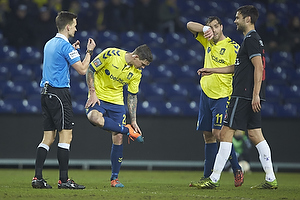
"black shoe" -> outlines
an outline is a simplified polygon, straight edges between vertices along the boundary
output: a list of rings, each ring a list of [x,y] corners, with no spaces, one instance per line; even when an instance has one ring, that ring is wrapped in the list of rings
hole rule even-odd
[[[62,183],[60,179],[58,182],[58,189],[85,189],[85,186],[77,184],[72,180],[70,179],[68,179],[66,183]]]
[[[50,189],[53,187],[48,184],[47,183],[43,178],[41,179],[37,179],[35,176],[32,181],[32,186],[33,188],[46,189]]]

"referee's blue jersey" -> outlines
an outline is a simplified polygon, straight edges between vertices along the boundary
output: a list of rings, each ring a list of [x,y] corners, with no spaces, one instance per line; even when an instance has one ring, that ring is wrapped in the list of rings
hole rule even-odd
[[[43,69],[42,78],[40,85],[40,87],[44,87],[45,82],[48,81],[51,86],[54,87],[61,88],[66,87],[70,87],[70,69],[69,71],[70,65],[80,61],[80,55],[77,50],[73,47],[65,36],[59,33],[57,33],[55,37],[50,40],[45,44],[44,51]]]

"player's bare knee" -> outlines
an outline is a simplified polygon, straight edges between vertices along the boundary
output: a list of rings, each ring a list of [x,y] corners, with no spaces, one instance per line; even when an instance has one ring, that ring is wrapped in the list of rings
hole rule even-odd
[[[90,114],[89,112],[87,116],[90,122],[98,126],[103,127],[104,125],[104,121],[103,117],[101,113],[95,110],[91,111]]]

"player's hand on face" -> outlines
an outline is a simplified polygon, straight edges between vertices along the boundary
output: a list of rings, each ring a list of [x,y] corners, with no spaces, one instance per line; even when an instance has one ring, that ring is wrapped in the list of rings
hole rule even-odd
[[[91,93],[90,96],[87,101],[85,105],[85,108],[94,107],[94,106],[97,102],[98,105],[100,105],[100,101],[97,96],[95,92],[93,93]]]
[[[254,112],[259,112],[261,109],[260,99],[259,95],[257,95],[253,97],[252,102],[252,108]]]
[[[80,49],[80,41],[78,39],[75,43],[74,42],[72,46],[76,49]]]
[[[205,30],[204,37],[205,38],[207,38],[207,40],[211,40],[213,38],[214,34],[211,28],[209,28],[206,32]]]
[[[87,49],[90,50],[95,50],[93,49],[97,46],[96,45],[95,41],[91,38],[89,38],[87,44]]]

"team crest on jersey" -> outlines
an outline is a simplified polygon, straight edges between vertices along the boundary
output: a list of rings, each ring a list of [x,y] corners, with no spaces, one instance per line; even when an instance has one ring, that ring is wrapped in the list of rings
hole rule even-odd
[[[102,64],[99,58],[97,58],[97,59],[93,61],[93,63],[95,66],[96,67],[100,66]]]
[[[128,81],[129,80],[132,78],[133,74],[133,73],[130,72],[127,77]]]
[[[224,55],[224,54],[226,50],[225,48],[221,48],[220,53],[220,55]]]

